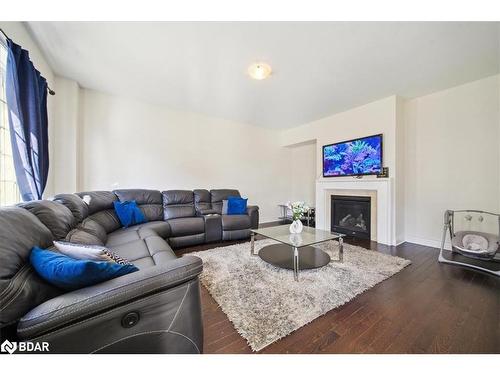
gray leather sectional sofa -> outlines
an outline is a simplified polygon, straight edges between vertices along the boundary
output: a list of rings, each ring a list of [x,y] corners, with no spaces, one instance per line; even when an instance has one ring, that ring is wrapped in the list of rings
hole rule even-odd
[[[15,207],[0,208],[0,326],[1,340],[47,342],[51,353],[202,353],[203,332],[198,275],[202,272],[202,260],[193,256],[176,257],[174,248],[224,240],[243,239],[249,237],[250,229],[258,226],[258,206],[249,206],[246,215],[221,215],[222,200],[230,196],[239,196],[238,190],[179,190],[161,191],[138,189],[99,191],[57,195],[53,199],[23,203]],[[54,240],[63,240],[80,243],[104,245],[136,265],[140,271],[72,292],[65,292],[50,285],[40,278],[29,264],[29,255],[32,247],[51,248]],[[112,207],[115,200],[135,200],[149,222],[123,229]],[[81,198],[87,195],[91,197],[90,203],[86,204]]]

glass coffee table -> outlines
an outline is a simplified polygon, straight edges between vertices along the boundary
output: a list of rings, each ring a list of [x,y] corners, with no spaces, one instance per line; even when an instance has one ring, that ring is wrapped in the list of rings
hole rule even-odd
[[[293,269],[295,282],[299,279],[299,270],[323,267],[332,261],[343,262],[343,237],[346,235],[304,226],[303,231],[299,234],[291,234],[289,231],[289,225],[278,226],[255,229],[251,230],[251,256],[259,256],[262,260],[281,268]],[[254,254],[254,243],[256,234],[275,240],[280,243],[265,246],[260,250],[258,254]],[[338,254],[332,249],[332,257],[324,251],[311,245],[322,243],[329,241],[338,241]],[[333,260],[337,255],[337,259]]]

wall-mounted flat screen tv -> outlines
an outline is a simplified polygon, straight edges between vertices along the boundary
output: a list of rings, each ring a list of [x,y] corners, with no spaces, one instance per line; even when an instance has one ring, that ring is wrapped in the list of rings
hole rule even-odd
[[[372,175],[377,175],[382,171],[383,159],[382,160],[383,150],[382,134],[370,136],[323,146],[323,177],[355,176]]]

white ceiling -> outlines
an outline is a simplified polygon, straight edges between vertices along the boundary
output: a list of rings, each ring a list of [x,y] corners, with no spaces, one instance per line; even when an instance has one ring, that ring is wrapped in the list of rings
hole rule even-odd
[[[39,44],[56,74],[76,80],[83,87],[159,103],[175,109],[201,113],[272,128],[292,127],[394,94],[411,98],[498,73],[499,69],[499,29],[497,23],[403,22],[357,22],[231,23],[181,22],[141,23],[125,22],[28,22],[29,29]],[[259,60],[269,63],[273,69],[272,77],[263,81],[250,80],[245,72],[249,64]]]

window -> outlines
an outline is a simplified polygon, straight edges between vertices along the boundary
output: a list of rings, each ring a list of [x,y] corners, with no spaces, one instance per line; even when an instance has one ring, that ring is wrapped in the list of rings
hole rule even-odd
[[[7,49],[4,41],[0,39],[0,206],[11,205],[20,202],[21,198],[16,180],[12,152],[7,110],[5,84],[6,76],[6,71]]]

